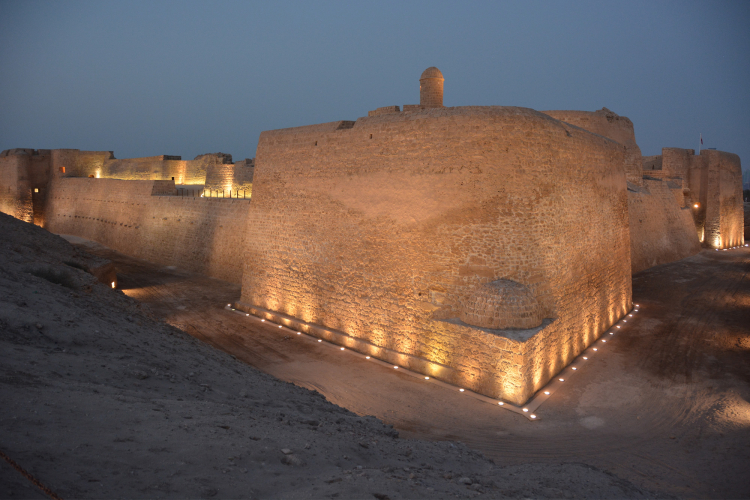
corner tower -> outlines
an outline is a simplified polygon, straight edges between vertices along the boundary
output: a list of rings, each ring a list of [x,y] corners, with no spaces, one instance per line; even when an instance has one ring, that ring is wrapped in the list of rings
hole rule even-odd
[[[443,93],[444,77],[438,68],[434,67],[428,67],[422,74],[420,78],[420,106],[427,108],[439,107],[443,107]]]

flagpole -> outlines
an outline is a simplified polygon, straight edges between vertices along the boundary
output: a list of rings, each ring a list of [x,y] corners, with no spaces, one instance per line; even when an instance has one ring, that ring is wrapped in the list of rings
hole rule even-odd
[[[702,143],[703,145],[702,137],[702,133],[700,133],[699,146],[698,150],[698,154],[700,154]]]

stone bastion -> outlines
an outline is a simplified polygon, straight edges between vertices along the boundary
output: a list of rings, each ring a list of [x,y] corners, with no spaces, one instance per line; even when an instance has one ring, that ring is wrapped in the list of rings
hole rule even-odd
[[[327,339],[381,359],[495,397],[520,405],[631,308],[630,238],[623,148],[618,143],[529,109],[512,107],[435,107],[406,112],[385,113],[357,120],[262,132],[257,151],[252,201],[248,214],[242,293],[238,307],[259,314],[271,310],[328,329]]]

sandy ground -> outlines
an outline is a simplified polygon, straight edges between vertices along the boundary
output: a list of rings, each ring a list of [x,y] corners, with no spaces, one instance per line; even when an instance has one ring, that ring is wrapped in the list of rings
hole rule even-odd
[[[120,292],[95,283],[92,276],[64,262],[86,265],[89,257],[53,235],[0,214],[0,348],[3,360],[0,366],[0,450],[63,498],[199,498],[369,498],[536,497],[541,498],[750,497],[750,261],[750,251],[709,252],[636,275],[633,298],[642,305],[640,315],[579,373],[539,408],[537,422],[397,372],[223,309],[240,295],[236,285],[135,260],[89,243],[78,246],[117,262]],[[44,494],[0,459],[0,498],[44,498]],[[42,267],[63,270],[75,279],[66,287],[30,274]]]

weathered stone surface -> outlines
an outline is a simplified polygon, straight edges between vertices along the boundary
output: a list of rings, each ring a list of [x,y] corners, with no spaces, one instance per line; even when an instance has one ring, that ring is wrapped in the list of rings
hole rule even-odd
[[[340,129],[338,122],[262,133],[259,143],[252,201],[248,217],[242,303],[287,315],[343,333],[335,337],[362,352],[486,394],[521,404],[630,307],[630,249],[623,146],[529,109],[506,107],[437,108],[359,118],[352,128]],[[525,342],[439,319],[459,317],[461,305],[478,286],[500,279],[512,280],[527,287],[538,302],[542,317],[556,319]]]
[[[492,329],[527,329],[540,326],[543,320],[541,308],[528,287],[510,280],[498,280],[477,286],[476,288],[463,303],[460,312],[460,319],[470,325]]]
[[[178,265],[185,269],[202,273],[229,281],[239,282],[241,277],[244,230],[249,200],[204,198],[189,196],[152,195],[155,183],[167,183],[167,181],[130,181],[88,178],[60,178],[54,182],[47,212],[46,228],[55,233],[74,235],[93,240],[126,254],[165,265]]]

